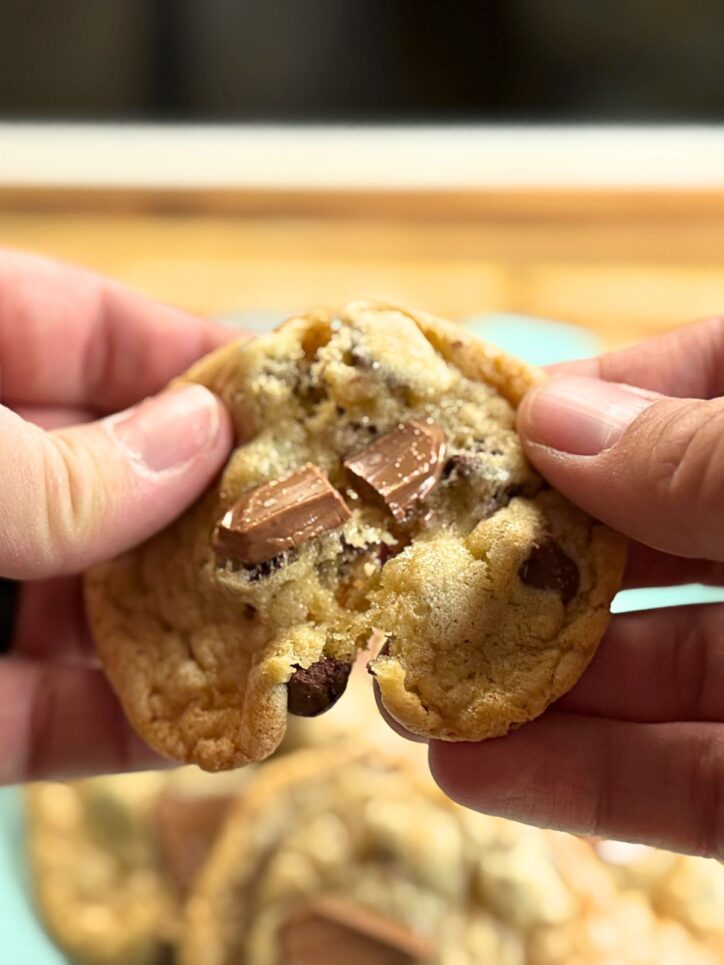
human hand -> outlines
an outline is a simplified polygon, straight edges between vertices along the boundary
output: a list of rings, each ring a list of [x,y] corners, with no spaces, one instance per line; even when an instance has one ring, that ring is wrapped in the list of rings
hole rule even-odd
[[[153,395],[197,358],[239,334],[145,299],[97,275],[28,255],[0,252],[0,455],[4,474],[0,487],[0,576],[21,580],[11,654],[0,660],[0,783],[138,768],[160,762],[131,731],[96,661],[85,618],[79,572],[92,563],[111,557],[148,537],[182,512],[202,491],[225,462],[233,440],[228,413],[214,395],[199,385]]]
[[[724,604],[663,609],[615,616],[594,661],[575,688],[538,719],[505,737],[476,744],[431,742],[429,756],[432,774],[447,794],[467,807],[529,823],[587,834],[639,841],[683,851],[724,858]],[[724,319],[718,317],[597,359],[556,367],[554,380],[528,394],[519,410],[518,425],[528,457],[553,486],[581,507],[633,540],[625,582],[630,588],[694,582],[724,584],[724,356]]]

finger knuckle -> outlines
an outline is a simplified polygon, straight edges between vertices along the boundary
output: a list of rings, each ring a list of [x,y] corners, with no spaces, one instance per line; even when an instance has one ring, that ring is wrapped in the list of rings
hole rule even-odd
[[[648,450],[648,470],[646,477],[649,490],[648,497],[657,505],[667,509],[673,514],[686,512],[689,520],[692,551],[706,555],[706,547],[712,543],[712,535],[724,538],[724,507],[721,496],[724,477],[724,403],[720,400],[697,400],[683,404],[679,402],[661,403],[653,407],[652,419],[656,421],[650,434],[653,441]]]
[[[721,861],[724,857],[724,738],[707,734],[691,756],[688,779],[688,791],[692,805],[692,820],[699,831],[696,851],[704,856],[717,858]]]
[[[84,544],[98,514],[96,489],[91,483],[98,474],[97,469],[93,464],[93,454],[87,447],[76,444],[72,438],[50,435],[44,461],[44,497],[42,505],[42,522],[48,556],[53,569],[64,570],[72,567],[78,548]]]

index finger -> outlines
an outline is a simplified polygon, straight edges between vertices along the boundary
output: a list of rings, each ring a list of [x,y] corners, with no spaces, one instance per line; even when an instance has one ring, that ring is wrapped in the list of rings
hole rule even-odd
[[[606,381],[625,383],[658,392],[672,397],[709,399],[724,395],[724,316],[718,316],[685,326],[663,335],[652,338],[633,346],[593,358],[549,366],[547,370],[552,374],[575,374],[600,378]]]
[[[0,251],[0,387],[3,402],[11,406],[32,404],[87,407],[102,412],[116,411],[156,392],[198,358],[242,334],[136,294],[120,284],[88,271],[24,253]]]

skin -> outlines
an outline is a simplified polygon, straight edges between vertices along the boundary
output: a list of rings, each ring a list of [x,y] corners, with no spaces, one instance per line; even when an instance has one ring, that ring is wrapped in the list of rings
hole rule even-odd
[[[574,689],[537,720],[504,738],[477,744],[430,743],[429,760],[433,776],[448,795],[467,807],[536,825],[641,842],[722,859],[724,850],[724,604],[664,609],[616,616],[592,664]],[[700,582],[724,583],[724,347],[724,318],[713,318],[616,353],[555,368],[551,382],[526,396],[517,420],[528,456],[552,485],[595,516],[632,538],[626,585],[632,587]],[[618,382],[643,388],[645,392],[629,391]]]
[[[11,655],[0,658],[0,784],[49,777],[65,777],[154,766],[161,763],[131,731],[96,661],[86,621],[78,572],[90,564],[109,557],[146,538],[180,513],[201,493],[228,458],[233,436],[227,413],[208,390],[155,394],[199,357],[238,335],[210,322],[152,302],[94,274],[27,255],[0,251],[0,457],[3,467],[0,504],[0,576],[22,579]],[[108,413],[125,412],[108,421]]]
[[[144,299],[96,275],[28,256],[0,252],[0,453],[4,469],[0,507],[0,575],[22,579],[12,654],[0,660],[0,783],[156,766],[160,763],[131,732],[96,663],[84,614],[78,571],[151,535],[191,503],[225,462],[232,443],[229,421],[217,401],[196,398],[174,414],[146,402],[141,418],[142,457],[102,418],[155,393],[197,358],[236,335],[220,327]],[[707,855],[724,856],[724,608],[715,605],[617,616],[593,663],[576,688],[539,719],[502,739],[476,744],[429,744],[432,775],[449,795],[468,807],[534,824],[639,841]],[[556,369],[552,382],[530,394],[519,408],[519,428],[530,459],[551,483],[575,502],[633,539],[626,586],[669,585],[693,581],[720,584],[724,576],[724,320],[714,318],[624,351]],[[137,408],[119,424],[138,429]],[[610,400],[602,392],[602,383],[614,383]],[[197,423],[192,417],[202,407],[207,415]],[[627,392],[620,382],[645,390]]]

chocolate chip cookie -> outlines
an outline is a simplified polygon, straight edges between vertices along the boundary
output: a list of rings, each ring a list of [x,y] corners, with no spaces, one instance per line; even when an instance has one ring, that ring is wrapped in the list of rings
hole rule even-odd
[[[338,313],[319,311],[289,321],[272,334],[222,349],[193,367],[185,377],[214,389],[229,407],[236,429],[236,447],[217,484],[182,518],[140,548],[87,574],[88,611],[104,665],[134,727],[158,751],[212,770],[232,767],[269,756],[282,739],[288,714],[316,715],[329,707],[343,693],[350,667],[360,649],[381,650],[370,666],[387,710],[410,731],[446,740],[476,740],[502,734],[537,715],[574,684],[588,663],[606,627],[610,602],[620,583],[624,560],[623,540],[553,493],[525,460],[515,428],[515,407],[539,374],[441,320],[360,301]]]
[[[68,785],[47,783],[30,787],[27,798],[28,853],[36,905],[47,930],[72,961],[89,965],[160,965],[175,938],[178,916],[174,895],[159,864],[152,832],[151,814],[164,780],[160,774],[144,774],[82,781]]]
[[[474,891],[477,852],[459,820],[460,811],[407,769],[375,751],[349,747],[307,750],[265,765],[230,817],[190,897],[179,957],[184,965],[229,965],[242,962],[257,965],[342,965],[411,965],[452,961],[465,965],[489,960],[505,965],[524,965],[524,942],[518,934],[477,901]]]
[[[204,774],[194,767],[170,772],[146,773],[87,779],[66,784],[42,783],[28,788],[26,799],[27,842],[32,884],[38,911],[49,933],[72,961],[89,965],[161,965],[172,960],[183,901],[230,808],[252,776],[254,768],[218,775]]]

